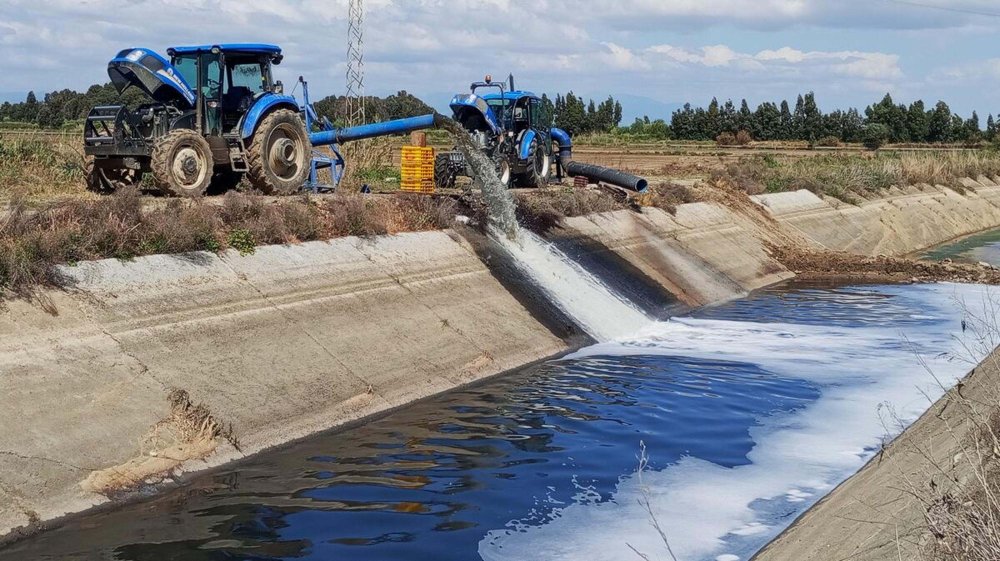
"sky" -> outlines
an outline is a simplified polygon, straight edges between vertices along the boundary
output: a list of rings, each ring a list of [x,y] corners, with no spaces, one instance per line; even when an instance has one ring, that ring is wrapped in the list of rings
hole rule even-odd
[[[922,99],[931,104],[942,98],[961,115],[1000,113],[1000,48],[1000,1],[991,0],[365,0],[365,92],[378,96],[406,89],[437,108],[446,108],[448,99],[488,73],[500,79],[513,72],[518,88],[550,93],[570,91],[599,99],[611,95],[622,100],[626,121],[644,113],[669,119],[669,111],[681,104],[706,105],[712,97],[757,102],[794,98],[799,92],[814,91],[823,111],[855,106],[861,108],[891,93],[898,102]],[[300,74],[309,80],[312,96],[344,93],[347,43],[346,0],[0,0],[0,98],[22,98],[28,90],[82,89],[107,79],[105,64],[120,49],[141,46],[164,52],[168,46],[228,42],[264,42],[280,44],[286,57],[275,73],[290,88]]]

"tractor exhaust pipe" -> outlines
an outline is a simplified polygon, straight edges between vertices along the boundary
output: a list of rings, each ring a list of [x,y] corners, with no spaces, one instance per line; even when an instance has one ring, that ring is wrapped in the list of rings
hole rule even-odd
[[[592,180],[606,183],[624,189],[644,193],[648,187],[648,183],[646,179],[614,169],[596,165],[573,161],[572,156],[572,142],[568,133],[558,128],[552,128],[550,132],[551,136],[559,144],[559,165],[563,167],[569,176],[582,176]]]

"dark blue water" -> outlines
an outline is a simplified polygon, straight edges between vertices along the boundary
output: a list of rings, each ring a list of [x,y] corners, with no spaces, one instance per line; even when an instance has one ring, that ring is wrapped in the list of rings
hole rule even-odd
[[[641,441],[650,451],[651,471],[663,470],[689,457],[729,470],[750,465],[756,429],[807,409],[823,395],[826,381],[770,370],[758,361],[636,353],[624,355],[590,356],[541,364],[471,389],[453,392],[346,431],[316,436],[292,446],[192,480],[163,495],[114,510],[79,517],[35,537],[0,550],[0,559],[228,560],[475,560],[486,533],[507,528],[508,533],[546,525],[571,503],[612,504],[622,477],[634,474]],[[695,314],[700,319],[748,322],[748,326],[778,322],[806,326],[895,330],[941,324],[941,315],[926,314],[926,294],[912,295],[913,287],[776,288]],[[795,507],[783,515],[790,519],[796,514]]]

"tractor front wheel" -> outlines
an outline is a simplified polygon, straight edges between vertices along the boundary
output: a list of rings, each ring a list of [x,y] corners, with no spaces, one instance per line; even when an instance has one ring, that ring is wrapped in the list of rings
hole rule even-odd
[[[289,109],[278,109],[263,119],[253,136],[252,141],[247,151],[247,161],[248,165],[247,178],[254,187],[267,194],[281,195],[294,193],[301,189],[308,176],[311,157],[311,146],[305,126],[299,114]]]
[[[212,179],[214,163],[210,146],[203,136],[191,129],[177,129],[169,133],[157,141],[153,148],[151,165],[155,184],[160,191],[177,196],[196,197],[204,194]]]
[[[538,143],[537,140],[533,140],[529,146],[528,169],[520,177],[520,185],[526,187],[535,187],[540,188],[545,186],[548,181],[551,169],[551,158]]]

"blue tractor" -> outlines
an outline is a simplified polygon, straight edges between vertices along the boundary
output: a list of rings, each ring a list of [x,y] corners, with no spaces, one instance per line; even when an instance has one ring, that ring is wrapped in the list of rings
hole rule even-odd
[[[283,93],[282,82],[273,80],[272,67],[283,60],[280,47],[264,44],[224,44],[169,48],[169,60],[146,48],[123,49],[108,65],[108,74],[119,92],[135,86],[147,94],[152,102],[131,110],[123,106],[93,107],[84,125],[84,143],[88,189],[105,192],[131,185],[138,185],[145,174],[151,174],[154,186],[164,193],[189,197],[202,195],[212,183],[222,187],[233,186],[245,176],[254,187],[265,193],[282,194],[298,191],[310,175],[313,149],[300,107],[294,98]]]
[[[569,135],[564,131],[552,126],[553,118],[551,108],[543,103],[541,98],[533,93],[514,89],[513,75],[509,77],[507,84],[494,81],[487,75],[485,81],[472,83],[469,94],[457,94],[450,103],[454,118],[468,132],[479,149],[493,161],[501,181],[507,186],[541,187],[548,183],[554,163],[558,165],[564,147],[571,147]],[[453,187],[457,176],[473,176],[472,172],[458,149],[438,154],[435,163],[435,182],[438,188]],[[480,95],[479,90],[497,90]]]

